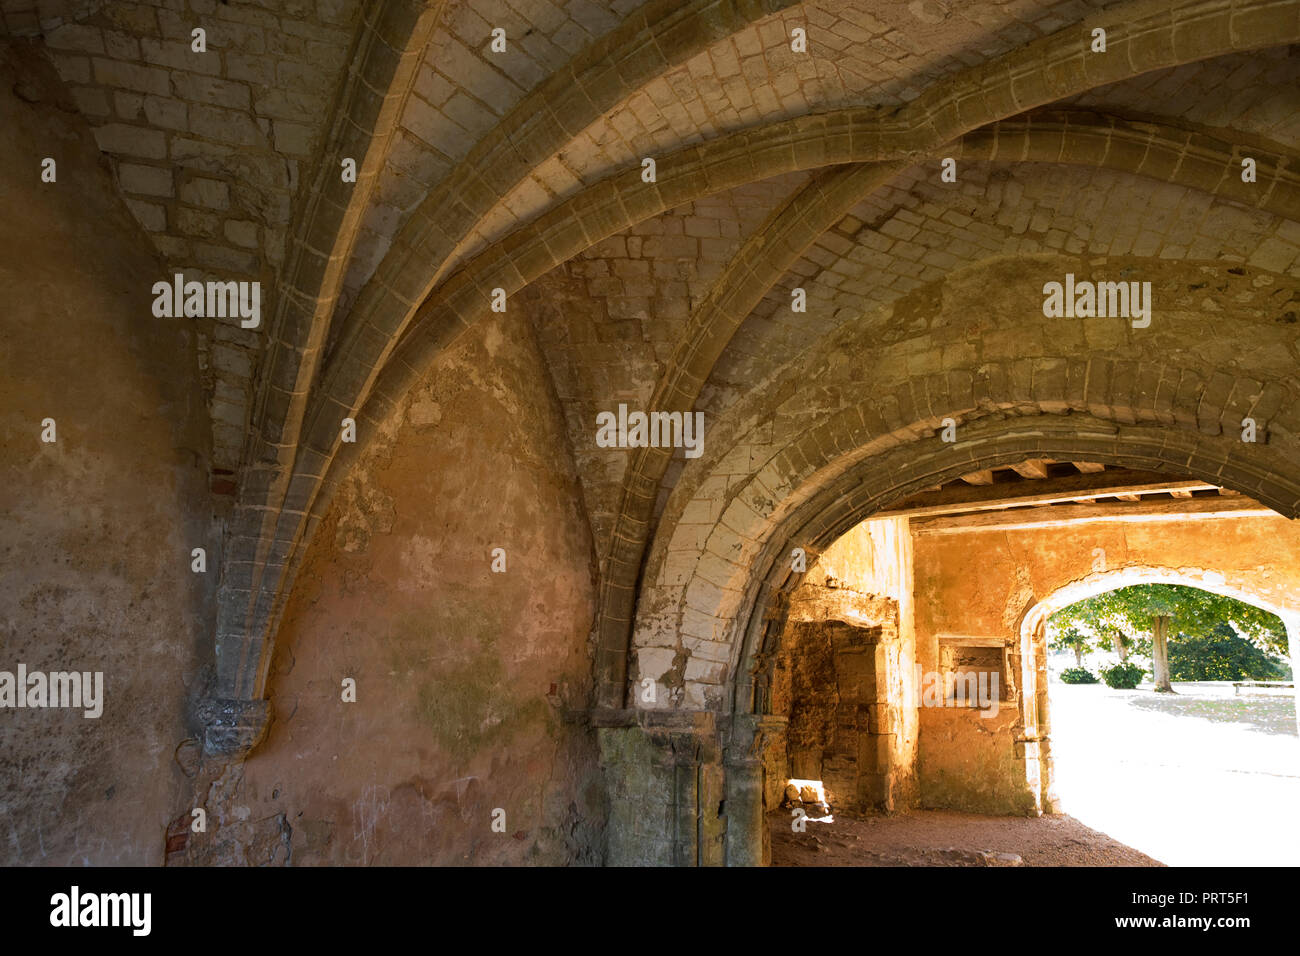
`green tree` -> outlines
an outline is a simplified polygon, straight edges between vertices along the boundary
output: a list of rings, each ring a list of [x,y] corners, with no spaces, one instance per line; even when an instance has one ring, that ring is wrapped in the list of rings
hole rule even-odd
[[[1076,667],[1083,669],[1083,655],[1093,649],[1091,642],[1086,634],[1082,633],[1077,627],[1068,627],[1067,629],[1057,632],[1055,637],[1050,643],[1051,649],[1060,650],[1068,649],[1073,651],[1076,659]]]
[[[1117,654],[1121,663],[1126,663],[1130,654],[1134,653],[1145,654],[1150,654],[1150,642],[1127,635],[1117,627],[1103,627],[1098,635],[1097,640],[1098,646],[1105,650],[1114,650]]]
[[[1218,680],[1269,679],[1280,677],[1283,671],[1276,659],[1249,641],[1239,636],[1230,624],[1221,623],[1206,634],[1189,635],[1182,633],[1169,647],[1169,662],[1171,678],[1177,680]]]
[[[1168,650],[1170,636],[1174,634],[1209,635],[1219,624],[1229,624],[1258,649],[1287,653],[1286,628],[1276,615],[1233,598],[1182,585],[1146,584],[1125,587],[1080,601],[1053,614],[1048,623],[1060,634],[1073,628],[1099,636],[1119,634],[1125,636],[1137,633],[1150,634],[1154,681],[1158,692],[1172,692]]]

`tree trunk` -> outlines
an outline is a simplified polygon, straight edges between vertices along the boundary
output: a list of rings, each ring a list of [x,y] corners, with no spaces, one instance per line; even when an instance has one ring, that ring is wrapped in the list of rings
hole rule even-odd
[[[1076,666],[1081,669],[1083,666],[1083,659],[1082,650],[1079,645],[1075,645],[1073,648],[1076,658]]]
[[[1153,660],[1153,675],[1156,691],[1173,693],[1170,681],[1167,651],[1167,639],[1170,616],[1157,616],[1154,623],[1152,656]]]
[[[1115,644],[1119,658],[1121,664],[1126,663],[1129,653],[1129,640],[1126,635],[1120,632],[1116,632]]]

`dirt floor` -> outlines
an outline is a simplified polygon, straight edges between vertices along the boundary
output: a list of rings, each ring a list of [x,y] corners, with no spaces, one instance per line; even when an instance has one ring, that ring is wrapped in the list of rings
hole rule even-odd
[[[1097,831],[1064,814],[1034,818],[1010,818],[942,811],[920,811],[892,816],[851,816],[837,812],[833,823],[806,822],[806,833],[793,833],[789,812],[771,813],[772,866],[1163,866],[1160,862]]]

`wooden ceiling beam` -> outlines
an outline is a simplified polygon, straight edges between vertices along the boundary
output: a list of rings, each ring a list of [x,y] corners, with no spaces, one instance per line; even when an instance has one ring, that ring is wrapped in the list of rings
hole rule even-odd
[[[945,486],[938,492],[922,492],[881,512],[882,516],[928,516],[1066,502],[1124,494],[1168,492],[1175,489],[1192,491],[1215,489],[1214,485],[1195,480],[1173,479],[1161,473],[1109,468],[1100,473],[1071,475],[1032,481],[1017,481],[976,486],[956,482]]]
[[[1087,505],[1081,504],[1046,505],[1011,510],[914,519],[909,523],[912,534],[941,534],[964,533],[992,530],[1000,531],[1066,527],[1083,523],[1124,521],[1201,520],[1208,519],[1276,516],[1276,512],[1246,497],[1224,498],[1216,497],[1154,501],[1116,502]]]
[[[1009,466],[1023,478],[1034,480],[1042,480],[1048,477],[1047,461],[1041,459],[1031,459]]]

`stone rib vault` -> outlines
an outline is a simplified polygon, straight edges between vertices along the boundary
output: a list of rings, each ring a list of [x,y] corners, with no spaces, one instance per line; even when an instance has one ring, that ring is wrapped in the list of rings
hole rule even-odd
[[[1,467],[14,498],[0,521],[0,668],[68,663],[106,676],[104,717],[16,710],[0,728],[0,858],[9,864],[760,863],[784,742],[791,641],[803,641],[856,675],[835,700],[858,748],[840,778],[864,805],[893,810],[926,803],[926,722],[899,675],[943,659],[922,581],[945,560],[925,530],[854,531],[923,495],[998,469],[1055,483],[1160,474],[1181,482],[1171,507],[1243,529],[1217,565],[1176,543],[1131,539],[1118,566],[1187,581],[1218,573],[1291,621],[1293,564],[1250,551],[1293,540],[1300,507],[1300,3],[1293,0],[356,0],[1,0],[5,299]],[[977,772],[1019,775],[999,809],[1051,811],[1050,739],[1040,631],[1021,626],[1032,608],[1092,573],[1082,552],[1079,568],[1024,564],[999,629],[1018,688],[999,756]],[[152,287],[179,274],[185,281],[259,284],[260,322],[211,313],[158,315]],[[598,417],[620,409],[704,417],[703,448],[598,441]],[[1111,308],[1048,310],[1044,285],[1068,278],[1111,290]],[[854,566],[853,598],[824,594],[823,570]]]

